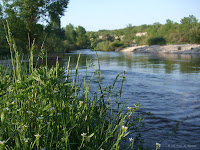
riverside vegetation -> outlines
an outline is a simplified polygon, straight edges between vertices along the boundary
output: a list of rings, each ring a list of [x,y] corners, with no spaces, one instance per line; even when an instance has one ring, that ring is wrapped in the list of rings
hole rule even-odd
[[[146,24],[138,26],[132,26],[130,23],[125,29],[107,30],[100,30],[96,32],[86,31],[84,27],[80,26],[76,27],[71,24],[66,25],[66,27],[62,28],[60,19],[64,14],[64,12],[68,5],[69,0],[52,0],[54,1],[46,0],[35,1],[13,0],[2,0],[2,3],[0,3],[0,54],[9,54],[9,48],[7,45],[5,37],[6,33],[4,29],[4,24],[6,24],[6,20],[8,20],[10,24],[9,25],[14,38],[18,46],[19,50],[23,51],[23,53],[28,53],[29,48],[29,44],[26,39],[29,33],[31,43],[33,39],[37,39],[35,43],[34,51],[39,52],[43,40],[46,36],[44,46],[49,52],[54,53],[62,52],[61,53],[73,50],[89,48],[90,47],[89,43],[91,38],[93,38],[96,46],[97,50],[110,51],[120,50],[125,47],[128,47],[134,45],[148,45],[179,44],[200,44],[200,24],[198,20],[195,16],[191,15],[187,17],[182,18],[179,23],[173,21],[169,19],[167,19],[165,24],[161,24],[157,22],[151,25]],[[45,21],[46,25],[40,24]]]
[[[77,65],[75,70],[75,74],[70,73],[70,57],[68,63],[67,68],[59,66],[58,59],[55,67],[47,68],[47,55],[44,63],[45,51],[42,45],[39,59],[43,60],[40,66],[33,62],[34,39],[29,48],[30,52],[28,63],[24,62],[22,56],[18,50],[9,28],[8,29],[7,40],[9,45],[12,61],[12,65],[1,65],[0,68],[0,113],[1,117],[0,126],[0,149],[16,149],[25,150],[36,149],[40,150],[49,149],[89,149],[93,150],[114,149],[120,149],[123,145],[124,140],[128,140],[129,146],[126,145],[126,149],[130,149],[134,148],[143,149],[142,139],[138,133],[138,128],[142,125],[143,115],[136,115],[139,105],[135,103],[134,107],[130,107],[125,111],[125,104],[120,105],[120,101],[123,83],[125,79],[125,71],[121,76],[121,86],[115,101],[111,101],[111,96],[113,93],[115,84],[120,77],[119,73],[111,86],[104,88],[101,82],[102,78],[100,70],[100,65],[98,65],[98,69],[94,71],[90,80],[84,79],[83,85],[79,84],[78,75],[78,64],[80,57],[77,61]],[[98,86],[95,93],[90,93],[90,85],[93,80],[97,80]],[[117,102],[118,106],[117,111],[112,109],[112,104]],[[130,132],[134,137],[127,139]],[[160,146],[157,143],[156,149]],[[94,67],[93,63],[90,64]]]

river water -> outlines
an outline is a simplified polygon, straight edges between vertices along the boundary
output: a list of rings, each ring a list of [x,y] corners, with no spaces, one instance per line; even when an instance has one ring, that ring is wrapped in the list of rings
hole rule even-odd
[[[112,85],[118,73],[125,71],[125,75],[126,79],[123,86],[123,90],[121,102],[123,104],[127,99],[127,106],[133,107],[135,103],[139,102],[140,104],[139,112],[143,114],[150,112],[152,114],[144,119],[145,126],[142,130],[142,137],[144,138],[145,146],[155,147],[156,142],[161,144],[161,150],[169,149],[173,150],[190,149],[200,149],[200,55],[187,55],[165,54],[160,55],[152,54],[125,53],[119,52],[98,52],[98,53],[100,61],[102,78],[104,76],[103,84],[108,85]],[[85,67],[90,65],[90,60],[97,66],[97,60],[95,52],[90,50],[79,50],[65,54],[62,60],[63,65],[67,66],[68,57],[71,56],[71,67],[75,66],[79,54],[81,53],[81,58],[79,62],[79,77],[80,79],[86,75],[86,68],[87,70],[87,76],[90,77],[92,73],[91,67]],[[169,136],[172,131],[176,126],[177,123],[179,123],[176,133],[171,136]],[[95,85],[91,85],[93,90],[95,89]],[[116,88],[120,90],[120,86]],[[115,107],[117,107],[117,103]]]
[[[126,105],[130,107],[134,107],[134,104],[138,102],[140,103],[139,113],[144,114],[151,112],[151,115],[146,117],[144,121],[145,126],[141,130],[142,138],[144,138],[144,142],[145,147],[151,147],[155,149],[155,143],[161,143],[161,150],[200,150],[200,55],[188,55],[166,54],[159,55],[155,54],[151,54],[112,52],[104,52],[98,51],[98,55],[100,60],[101,72],[101,76],[103,77],[102,84],[103,87],[112,85],[118,73],[125,71],[126,80],[124,81],[122,93],[121,104],[122,106],[126,101]],[[95,69],[99,68],[98,67],[96,52],[88,49],[84,50],[79,50],[63,54],[60,63],[63,66],[67,66],[69,55],[71,58],[70,65],[72,73],[76,65],[79,54],[81,53],[79,64],[79,81],[82,82],[86,75],[86,73],[89,80],[92,75],[93,70],[90,66],[92,60]],[[96,91],[98,88],[97,82],[93,82],[90,89]],[[121,81],[117,81],[115,87],[118,92],[121,85]],[[177,123],[179,123],[176,133],[171,131],[175,128]],[[113,108],[116,109],[118,105],[115,102]],[[0,63],[9,63],[3,61]],[[173,133],[172,136],[169,135]]]

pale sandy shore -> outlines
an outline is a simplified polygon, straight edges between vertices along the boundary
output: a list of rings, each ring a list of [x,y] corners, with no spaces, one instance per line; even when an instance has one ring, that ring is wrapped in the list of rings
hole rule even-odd
[[[174,54],[196,54],[196,53],[200,54],[200,45],[196,44],[180,44],[174,45],[170,44],[172,45],[167,45],[161,46],[157,45],[147,46],[138,46],[128,47],[121,50],[121,52],[130,52],[147,53],[157,53]]]

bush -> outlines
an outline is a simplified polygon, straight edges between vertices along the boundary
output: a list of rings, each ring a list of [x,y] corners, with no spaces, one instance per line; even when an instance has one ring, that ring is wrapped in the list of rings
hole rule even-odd
[[[148,43],[149,47],[151,45],[165,45],[166,43],[166,42],[165,38],[161,37],[155,37],[148,39]]]
[[[111,43],[111,45],[115,50],[115,48],[119,48],[122,47],[120,48],[124,47],[124,43],[119,41],[115,41]]]
[[[97,44],[97,49],[100,50],[107,51],[111,51],[118,50],[124,47],[125,46],[123,42],[117,41],[112,42],[108,41],[104,41]]]
[[[183,48],[180,46],[178,46],[178,50],[181,50]]]
[[[104,41],[99,43],[98,42],[96,49],[97,47],[97,50],[109,51],[113,51],[114,49],[111,45],[112,42],[108,41]]]

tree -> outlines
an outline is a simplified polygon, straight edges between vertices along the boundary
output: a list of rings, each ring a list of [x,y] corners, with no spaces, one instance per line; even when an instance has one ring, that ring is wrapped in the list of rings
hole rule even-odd
[[[88,46],[89,40],[86,34],[86,32],[85,28],[81,27],[83,26],[78,26],[76,29],[77,36],[76,39],[76,45],[80,48],[87,48]]]
[[[35,37],[35,29],[37,28],[37,24],[40,19],[42,19],[46,21],[51,23],[54,27],[60,28],[60,19],[64,14],[65,9],[66,9],[69,2],[69,0],[3,0],[4,4],[5,9],[6,8],[5,12],[6,12],[8,18],[13,17],[13,15],[14,15],[21,20],[23,20],[24,23],[29,34],[31,40],[32,42]]]
[[[189,37],[190,42],[193,43],[200,44],[200,24],[198,24],[198,25],[194,27],[190,30]]]
[[[0,19],[3,18],[2,5],[0,3]]]
[[[71,44],[75,44],[76,42],[76,38],[77,34],[73,25],[71,24],[70,24],[66,26],[65,31],[66,38]]]
[[[182,19],[181,20],[181,24],[186,25],[195,25],[199,22],[198,21],[195,16],[191,15],[188,16],[190,17],[185,17]]]

